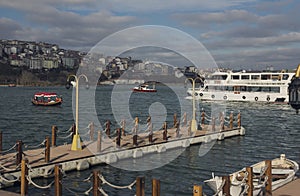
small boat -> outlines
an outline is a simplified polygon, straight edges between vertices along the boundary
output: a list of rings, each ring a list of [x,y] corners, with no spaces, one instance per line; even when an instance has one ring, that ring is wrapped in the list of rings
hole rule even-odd
[[[285,154],[281,154],[279,158],[274,159],[271,161],[272,167],[272,191],[273,191],[282,186],[290,182],[296,178],[295,175],[298,170],[299,170],[299,166],[297,162],[290,160],[285,157]],[[262,161],[251,166],[253,169],[253,196],[261,195],[262,190],[264,187],[264,180],[263,176],[265,169],[266,171],[265,161]],[[244,168],[241,170],[233,173],[229,175],[230,177],[230,191],[231,195],[240,195],[246,188],[245,180],[246,178],[246,169]],[[216,194],[217,192],[219,196],[223,195],[222,190],[220,190],[223,183],[222,177],[216,176],[213,174],[211,179],[204,181]]]
[[[155,85],[153,84],[152,88],[147,84],[144,84],[140,85],[136,87],[135,87],[132,89],[134,93],[135,92],[157,92],[157,89],[155,89]]]
[[[42,106],[53,106],[62,104],[62,97],[58,96],[56,93],[48,92],[37,92],[39,93],[35,93],[33,98],[32,101],[33,105]]]
[[[8,87],[14,87],[18,86],[14,83],[10,83],[9,85],[8,83]]]

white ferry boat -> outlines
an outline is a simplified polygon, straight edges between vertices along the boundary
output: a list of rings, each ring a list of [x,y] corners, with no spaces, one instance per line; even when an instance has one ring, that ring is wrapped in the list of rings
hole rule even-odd
[[[260,102],[269,102],[284,103],[288,103],[289,98],[288,93],[288,86],[292,78],[295,74],[295,72],[291,72],[281,71],[276,72],[270,71],[254,72],[238,71],[240,72],[226,71],[220,71],[220,70],[213,73],[210,77],[205,79],[204,84],[199,88],[195,88],[195,99],[206,101],[237,101]],[[193,91],[192,87],[187,90],[188,98],[192,98]]]

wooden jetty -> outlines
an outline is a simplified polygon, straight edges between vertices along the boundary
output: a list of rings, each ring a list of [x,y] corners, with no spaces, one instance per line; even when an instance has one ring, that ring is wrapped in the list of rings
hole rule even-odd
[[[50,142],[50,137],[46,137],[44,141],[44,148],[40,148],[23,151],[23,145],[22,141],[17,141],[16,147],[17,151],[13,153],[1,154],[0,159],[1,172],[0,179],[0,188],[12,186],[18,181],[22,180],[22,164],[25,162],[28,174],[31,179],[39,177],[52,177],[54,174],[54,168],[58,163],[63,171],[82,170],[87,169],[91,166],[101,164],[108,164],[116,162],[123,159],[130,158],[136,159],[150,153],[162,153],[170,149],[179,148],[185,148],[194,144],[207,143],[216,140],[222,140],[230,137],[244,135],[246,130],[241,126],[241,115],[238,114],[235,123],[232,112],[227,122],[221,114],[219,118],[211,118],[209,124],[205,124],[205,114],[202,112],[201,125],[201,129],[191,133],[190,123],[183,122],[181,126],[174,115],[174,123],[170,129],[165,121],[162,130],[138,133],[133,130],[133,134],[125,134],[122,127],[117,129],[115,138],[110,136],[110,130],[100,131],[96,132],[98,137],[94,141],[94,131],[90,132],[90,140],[82,143],[84,149],[76,151],[71,151],[71,144],[56,146],[57,132],[57,126],[52,126],[52,136]],[[138,125],[138,118],[136,118],[136,125]],[[2,140],[0,147],[2,151]],[[91,127],[90,131],[95,129]],[[3,138],[1,133],[0,139]]]

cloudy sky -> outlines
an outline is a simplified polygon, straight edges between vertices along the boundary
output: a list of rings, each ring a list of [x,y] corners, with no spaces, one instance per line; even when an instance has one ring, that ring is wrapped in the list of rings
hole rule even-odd
[[[34,41],[40,41],[57,44],[63,48],[87,51],[107,36],[127,28],[143,25],[160,25],[175,28],[190,35],[204,45],[219,66],[235,68],[264,68],[272,64],[275,68],[295,68],[300,62],[300,21],[300,3],[296,0],[180,0],[153,0],[149,1],[137,0],[30,0],[23,1],[16,0],[1,0],[0,5],[0,39],[12,39]]]

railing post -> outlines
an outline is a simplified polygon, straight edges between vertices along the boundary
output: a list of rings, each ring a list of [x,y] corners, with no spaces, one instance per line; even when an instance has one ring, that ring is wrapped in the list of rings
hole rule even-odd
[[[26,160],[22,160],[21,163],[21,180],[20,178],[21,184],[21,196],[24,196],[28,194],[28,182],[27,178],[28,174],[28,168],[27,163],[28,165],[28,159],[24,159]]]
[[[137,146],[138,145],[137,140],[138,126],[139,122],[139,118],[137,116],[135,119],[135,124],[133,130],[133,146]]]
[[[233,129],[233,112],[231,112],[230,115],[230,127],[229,125],[230,129]]]
[[[203,126],[205,122],[205,113],[206,112],[202,111],[201,116],[201,125]]]
[[[163,125],[163,130],[164,128],[163,133],[163,140],[166,141],[168,140],[167,133],[168,131],[167,130],[168,126],[167,128],[167,122],[165,121]]]
[[[228,176],[224,176],[223,175],[222,180],[226,182],[225,183],[222,190],[223,191],[223,195],[230,195],[230,177]]]
[[[106,134],[109,138],[110,137],[111,125],[111,124],[110,120],[107,120],[106,123]]]
[[[121,131],[119,127],[116,132],[116,146],[119,147],[120,147],[121,143]]]
[[[17,149],[16,160],[16,164],[17,166],[21,163],[23,151],[22,148],[23,143],[22,140],[18,140],[17,142],[16,151]]]
[[[212,130],[211,128],[212,132],[215,132],[216,128],[215,130],[215,124],[216,118],[214,117],[212,117],[212,126],[211,124],[212,128]]]
[[[101,132],[99,129],[98,133],[97,142],[97,152],[100,153],[101,151]]]
[[[50,160],[50,141],[49,136],[46,137],[45,146],[45,161],[47,164]]]
[[[76,126],[75,122],[72,126],[72,133],[71,144],[73,141],[74,136],[76,133]]]
[[[202,196],[203,195],[202,192],[202,186],[200,185],[194,185],[193,188],[193,196]]]
[[[266,176],[268,177],[266,187],[266,191],[265,195],[267,196],[271,196],[272,194],[272,165],[271,160],[266,160],[265,163],[266,167],[267,167],[265,175]]]
[[[100,196],[101,194],[102,193],[98,190],[101,188],[101,181],[99,177],[100,173],[100,171],[98,170],[93,170],[93,196]]]
[[[89,131],[90,138],[90,141],[94,141],[94,133],[95,127],[94,122],[91,122],[89,125],[89,129],[90,133]]]
[[[136,196],[145,196],[145,178],[143,177],[137,177],[136,180]]]
[[[247,196],[253,196],[253,168],[251,167],[246,167],[246,172],[248,173],[247,180],[248,189],[247,192]]]
[[[56,143],[57,133],[57,127],[53,125],[52,128],[52,147],[56,147]]]
[[[152,179],[152,196],[160,196],[160,180],[158,179]]]
[[[173,118],[173,127],[175,127],[177,123],[177,113],[174,113]]]
[[[125,128],[126,124],[125,120],[123,119],[121,123],[121,127],[122,131],[121,129],[122,133],[122,136],[126,136],[125,132]]]
[[[184,112],[183,117],[183,126],[187,126],[187,114],[188,113]]]
[[[62,196],[62,186],[61,182],[62,178],[61,165],[56,164],[54,169],[55,179],[55,196]]]
[[[237,117],[238,119],[237,118],[237,122],[239,129],[241,126],[241,113],[239,112]]]

